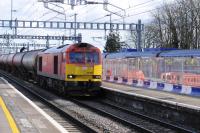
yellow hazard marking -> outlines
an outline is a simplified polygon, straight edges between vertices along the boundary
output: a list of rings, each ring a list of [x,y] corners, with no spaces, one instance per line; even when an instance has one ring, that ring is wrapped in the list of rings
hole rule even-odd
[[[6,106],[2,98],[0,96],[0,108],[1,106],[3,110],[5,115],[6,115],[7,120],[11,128],[12,132],[13,133],[20,133],[20,131],[19,131],[15,122],[12,116]]]

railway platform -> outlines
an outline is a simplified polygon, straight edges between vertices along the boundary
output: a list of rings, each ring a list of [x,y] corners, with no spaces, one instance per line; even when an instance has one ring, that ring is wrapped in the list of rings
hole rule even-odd
[[[142,113],[151,117],[152,116],[157,119],[167,122],[173,125],[177,125],[187,129],[193,132],[200,132],[200,126],[199,128],[200,120],[200,102],[199,97],[197,97],[166,92],[153,89],[147,89],[124,85],[115,83],[103,82],[102,85],[103,90],[105,95],[105,99],[110,100],[108,101],[116,102],[119,104],[137,112]]]
[[[103,81],[102,86],[108,89],[111,89],[115,91],[119,91],[123,93],[129,93],[131,95],[135,95],[155,100],[155,99],[160,101],[169,103],[174,105],[174,104],[185,107],[200,111],[200,99],[199,97],[195,97],[181,94],[177,94],[164,91],[160,91],[152,89],[147,89],[130,86],[119,84],[108,82],[104,82]]]
[[[0,133],[56,133],[65,132],[67,133],[67,131],[55,121],[47,114],[43,111],[36,105],[30,100],[27,98],[10,84],[4,79],[5,78],[0,77]]]

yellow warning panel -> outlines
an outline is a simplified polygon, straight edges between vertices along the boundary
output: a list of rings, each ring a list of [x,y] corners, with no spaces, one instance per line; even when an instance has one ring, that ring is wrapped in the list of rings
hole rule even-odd
[[[20,131],[19,131],[15,122],[12,116],[6,106],[1,96],[0,99],[0,106],[2,109],[5,115],[10,127],[12,131],[12,133],[20,133]]]

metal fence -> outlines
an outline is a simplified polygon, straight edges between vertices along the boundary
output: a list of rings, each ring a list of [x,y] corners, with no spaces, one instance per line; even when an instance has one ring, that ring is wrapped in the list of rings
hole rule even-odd
[[[117,79],[121,78],[123,80],[148,80],[166,82],[176,84],[180,84],[194,86],[200,86],[200,57],[149,57],[151,58],[145,57],[141,57],[140,58],[136,58],[114,59],[104,59],[103,64],[103,76],[106,77],[110,77],[114,79],[114,80]]]

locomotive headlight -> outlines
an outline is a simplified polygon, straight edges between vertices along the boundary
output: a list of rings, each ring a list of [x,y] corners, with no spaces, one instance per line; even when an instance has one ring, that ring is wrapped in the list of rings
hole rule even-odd
[[[102,77],[99,75],[93,75],[93,78],[96,79],[100,79]]]
[[[75,77],[75,75],[67,75],[67,78],[70,79],[74,79]]]

